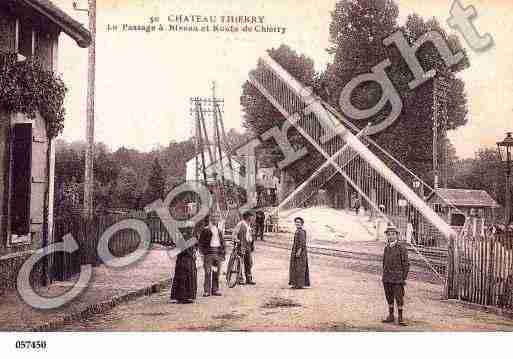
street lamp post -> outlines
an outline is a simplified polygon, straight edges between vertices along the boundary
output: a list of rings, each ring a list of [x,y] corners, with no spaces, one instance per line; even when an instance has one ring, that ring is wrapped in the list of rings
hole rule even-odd
[[[511,191],[510,187],[511,177],[511,166],[513,145],[513,141],[512,132],[507,132],[506,138],[502,142],[497,142],[498,151],[500,158],[502,164],[503,162],[505,167],[506,181],[505,206],[505,215],[504,219],[507,226],[511,223]]]

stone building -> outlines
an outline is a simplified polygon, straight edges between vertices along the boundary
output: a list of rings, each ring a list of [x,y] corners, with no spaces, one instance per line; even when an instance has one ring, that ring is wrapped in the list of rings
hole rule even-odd
[[[15,287],[17,273],[24,261],[37,249],[43,247],[52,242],[53,231],[54,156],[53,139],[48,136],[45,119],[38,113],[34,120],[21,113],[11,113],[0,107],[0,290]],[[25,61],[30,58],[35,58],[49,71],[57,72],[59,35],[62,31],[75,40],[79,47],[86,48],[91,42],[91,35],[84,27],[48,0],[1,0],[0,5],[0,55],[15,54],[18,61]],[[34,274],[36,283],[44,283],[48,273],[48,264],[41,264]]]

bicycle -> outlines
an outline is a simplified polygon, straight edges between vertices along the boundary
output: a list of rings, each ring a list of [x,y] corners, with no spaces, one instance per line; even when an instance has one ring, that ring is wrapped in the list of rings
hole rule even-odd
[[[227,283],[229,288],[234,288],[242,277],[242,271],[243,259],[242,257],[240,243],[233,240],[229,240],[234,243],[227,266],[226,273],[226,277]]]

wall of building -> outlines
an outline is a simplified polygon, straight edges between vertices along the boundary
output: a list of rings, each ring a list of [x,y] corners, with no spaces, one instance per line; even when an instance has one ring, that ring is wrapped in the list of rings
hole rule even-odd
[[[15,45],[15,18],[10,15],[6,10],[6,9],[0,6],[0,52],[10,52],[14,51]]]
[[[54,51],[56,51],[56,44],[58,37],[57,33],[51,32],[46,32],[39,29],[35,51],[35,55],[38,60],[44,65],[47,70],[52,71],[57,67],[54,64]]]
[[[34,16],[30,19],[36,31],[35,56],[44,66],[48,70],[53,72],[56,68],[56,55],[59,30],[53,25],[44,19],[33,13],[28,12],[24,15]],[[0,52],[12,53],[16,51],[15,42],[16,16],[8,11],[5,7],[0,4]],[[22,23],[27,20],[21,19]]]
[[[11,115],[10,122],[11,130],[16,124],[23,123],[32,123],[32,142],[31,181],[30,214],[30,230],[33,235],[33,244],[40,243],[43,229],[45,198],[48,185],[48,177],[47,173],[48,165],[48,138],[46,132],[46,127],[44,119],[38,114],[35,119],[30,119],[22,114]],[[12,183],[10,176],[4,176],[7,180],[7,184],[4,188],[4,199],[9,202],[9,197],[12,191]],[[3,170],[9,172],[11,167],[10,160],[11,155],[7,154],[7,165]],[[9,211],[9,206],[5,206],[4,213],[8,215]],[[6,245],[9,245],[9,237]],[[10,147],[8,142],[7,147]]]
[[[9,127],[9,115],[0,109],[0,249],[4,247],[7,242],[8,207],[8,193],[7,189],[8,183],[8,176],[9,172],[5,169],[9,167]]]
[[[35,250],[42,247],[43,243],[44,207],[45,209],[48,184],[48,177],[47,173],[48,163],[48,141],[44,119],[39,115],[32,120],[21,114],[7,116],[4,111],[0,116],[0,162],[2,166],[0,170],[0,211],[2,218],[1,224],[0,259],[0,288],[10,288],[14,286],[15,278],[24,260]],[[31,178],[30,217],[30,233],[26,240],[15,241],[11,233],[9,217],[12,191],[12,180],[10,171],[12,164],[10,146],[12,128],[16,123],[32,122],[32,155]],[[34,280],[39,283],[42,273],[42,267],[40,266],[34,271]]]
[[[14,288],[17,274],[23,263],[31,254],[34,250],[41,247],[43,243],[44,208],[47,203],[49,183],[48,168],[48,157],[52,158],[49,148],[49,140],[46,133],[46,125],[44,119],[39,116],[32,120],[21,114],[11,115],[0,109],[0,293],[2,288]],[[10,148],[11,144],[11,129],[17,123],[32,122],[32,166],[30,216],[30,230],[31,234],[28,242],[13,243],[10,231],[9,214],[12,185],[10,178],[11,158]],[[59,30],[45,19],[28,11],[24,11],[25,18],[19,21],[31,21],[36,31],[34,54],[47,70],[55,71],[57,67],[57,55]],[[16,16],[9,12],[4,4],[0,4],[0,52],[11,53],[16,51],[15,42]],[[33,272],[32,279],[35,284],[40,283],[43,275],[43,268],[40,263]],[[53,173],[52,168],[50,168],[51,176]]]

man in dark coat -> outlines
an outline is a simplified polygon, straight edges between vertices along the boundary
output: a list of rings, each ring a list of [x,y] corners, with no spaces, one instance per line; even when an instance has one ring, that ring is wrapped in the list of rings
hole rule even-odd
[[[295,289],[300,289],[306,286],[310,286],[308,262],[306,239],[306,232],[303,228],[304,220],[300,217],[293,219],[297,228],[294,236],[294,240],[291,252],[289,271],[289,284]]]
[[[212,214],[209,219],[209,223],[201,232],[199,240],[199,245],[200,251],[203,256],[203,263],[205,276],[204,285],[204,292],[203,296],[207,297],[211,295],[220,296],[219,287],[219,278],[222,263],[225,259],[225,245],[222,231],[217,227],[219,219],[218,214]]]
[[[406,243],[399,242],[399,234],[397,229],[393,224],[389,224],[385,232],[387,243],[384,250],[383,261],[383,275],[382,279],[386,298],[389,308],[389,316],[382,322],[387,323],[392,323],[395,321],[394,314],[394,301],[396,301],[398,313],[398,325],[406,325],[403,319],[404,291],[405,282],[408,276],[409,268],[408,252],[406,247]]]

